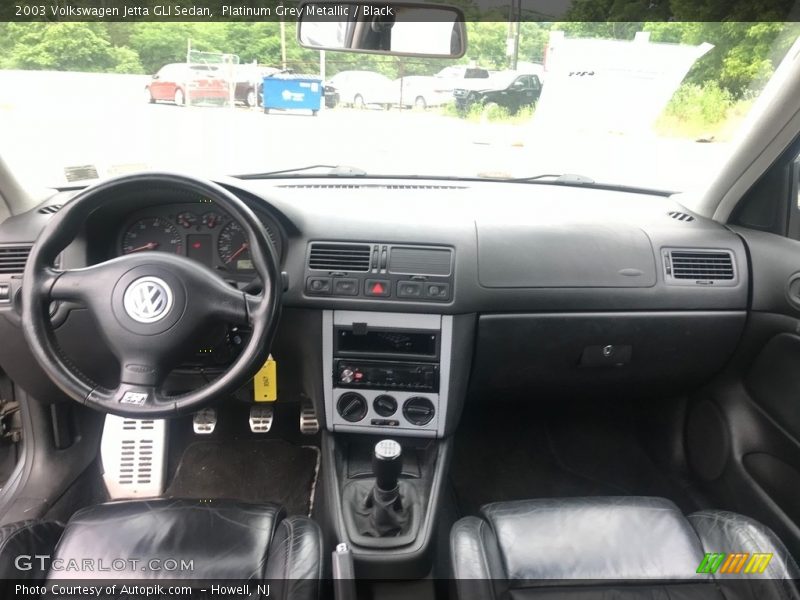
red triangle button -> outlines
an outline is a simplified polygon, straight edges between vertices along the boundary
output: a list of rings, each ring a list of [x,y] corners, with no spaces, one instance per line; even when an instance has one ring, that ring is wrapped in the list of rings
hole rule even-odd
[[[385,291],[383,285],[379,282],[375,282],[377,283],[374,283],[371,289],[371,293],[376,294],[383,294]]]

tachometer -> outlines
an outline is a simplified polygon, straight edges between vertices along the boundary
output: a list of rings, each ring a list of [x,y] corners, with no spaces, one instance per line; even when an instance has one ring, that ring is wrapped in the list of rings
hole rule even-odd
[[[129,227],[122,237],[122,252],[126,254],[143,251],[162,251],[179,254],[184,254],[183,237],[175,226],[165,219],[158,217],[152,217],[139,220]]]
[[[220,232],[217,247],[219,256],[221,261],[230,269],[237,271],[242,271],[253,270],[253,266],[249,249],[249,244],[245,233],[241,226],[235,221],[230,221]]]

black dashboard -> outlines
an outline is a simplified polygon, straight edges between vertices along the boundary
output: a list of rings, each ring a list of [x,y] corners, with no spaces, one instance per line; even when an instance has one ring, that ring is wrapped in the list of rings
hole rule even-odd
[[[691,213],[673,199],[655,194],[519,183],[361,179],[355,182],[321,179],[247,180],[223,178],[217,181],[244,200],[261,220],[279,255],[284,279],[283,312],[275,353],[295,357],[293,369],[316,376],[319,372],[324,313],[371,312],[385,314],[394,328],[426,316],[453,316],[453,359],[469,371],[454,370],[450,396],[463,398],[468,382],[475,395],[570,385],[589,387],[618,384],[630,392],[641,386],[693,385],[718,371],[736,348],[748,312],[749,264],[742,238],[724,226]],[[110,203],[87,220],[84,232],[62,254],[62,267],[73,268],[98,263],[128,252],[171,251],[197,260],[234,285],[245,287],[255,279],[237,222],[213,204],[176,190],[150,188]],[[24,345],[18,317],[18,292],[25,253],[55,210],[75,193],[64,190],[37,207],[0,223],[0,287],[8,285],[8,301],[0,301],[0,335]],[[62,335],[72,354],[82,354],[99,364],[105,351],[86,345],[91,324],[78,310],[62,325]],[[0,349],[0,365],[7,370],[23,360]],[[33,371],[16,377],[31,386],[42,377]],[[620,349],[614,360],[605,360],[602,350],[609,344]],[[322,393],[304,388],[303,394],[312,398]]]

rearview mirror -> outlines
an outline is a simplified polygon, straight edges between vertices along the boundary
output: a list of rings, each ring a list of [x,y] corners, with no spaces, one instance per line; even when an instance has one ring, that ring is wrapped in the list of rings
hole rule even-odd
[[[341,2],[313,1],[300,4],[297,33],[299,45],[314,49],[391,55],[457,58],[463,56],[466,50],[466,35],[463,10],[451,6],[410,2],[388,2],[381,4],[374,2]]]

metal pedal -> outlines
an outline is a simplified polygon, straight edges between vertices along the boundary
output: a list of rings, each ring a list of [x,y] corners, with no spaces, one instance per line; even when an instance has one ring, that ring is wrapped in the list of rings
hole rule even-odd
[[[266,433],[270,431],[273,421],[274,412],[272,405],[253,405],[250,409],[249,423],[251,432],[256,433]]]
[[[316,435],[319,431],[319,422],[313,404],[310,400],[302,402],[300,418],[300,432],[305,435]]]
[[[214,432],[217,422],[217,416],[215,408],[205,408],[194,414],[193,419],[193,429],[195,434],[202,435],[207,435]]]
[[[103,479],[111,500],[117,499],[160,496],[163,492],[165,483],[166,463],[167,429],[165,420],[137,420],[111,415],[106,415],[101,444],[101,458],[103,469]]]

